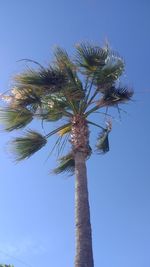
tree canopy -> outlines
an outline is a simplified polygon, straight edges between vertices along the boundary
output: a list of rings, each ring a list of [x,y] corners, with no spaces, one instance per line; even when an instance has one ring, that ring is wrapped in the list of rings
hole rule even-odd
[[[16,160],[19,161],[30,157],[36,152],[46,145],[48,138],[57,133],[57,139],[55,147],[59,148],[59,151],[63,151],[65,144],[73,137],[72,128],[73,117],[78,114],[84,118],[89,126],[96,126],[99,130],[96,144],[94,150],[89,146],[89,157],[93,150],[100,154],[105,153],[109,151],[109,134],[112,128],[112,117],[109,113],[110,108],[116,108],[120,112],[119,106],[131,100],[133,93],[132,89],[127,86],[122,85],[120,78],[124,74],[125,65],[124,60],[107,45],[101,47],[88,43],[81,43],[76,45],[74,54],[71,58],[64,49],[57,47],[54,52],[54,58],[51,64],[46,67],[33,60],[25,60],[35,66],[29,67],[24,71],[14,77],[13,84],[8,94],[2,94],[1,97],[7,104],[0,109],[0,120],[4,126],[4,130],[8,132],[23,129],[31,123],[33,119],[39,119],[42,123],[57,122],[60,124],[55,129],[44,135],[36,131],[29,128],[24,131],[22,135],[13,139],[11,143],[11,149],[15,155]],[[59,158],[59,165],[53,172],[59,173],[66,171],[73,173],[74,169],[74,161],[71,149],[68,154]],[[91,114],[99,112],[99,119],[102,123],[98,124],[90,119]]]

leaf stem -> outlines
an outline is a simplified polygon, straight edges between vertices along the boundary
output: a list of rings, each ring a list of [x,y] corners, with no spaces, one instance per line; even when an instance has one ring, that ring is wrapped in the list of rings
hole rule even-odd
[[[51,137],[53,135],[63,129],[71,125],[71,123],[66,123],[68,124],[63,125],[60,127],[52,131],[45,136],[47,138]]]
[[[87,120],[87,124],[88,123],[92,125],[102,129],[104,130],[106,129],[101,126],[93,122]]]

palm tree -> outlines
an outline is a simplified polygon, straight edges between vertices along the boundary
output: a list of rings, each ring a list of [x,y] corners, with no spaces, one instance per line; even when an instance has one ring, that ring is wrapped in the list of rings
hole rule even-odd
[[[27,159],[44,146],[52,135],[57,135],[57,139],[55,147],[62,151],[67,141],[71,144],[71,148],[68,154],[59,158],[59,165],[54,169],[54,173],[58,174],[66,171],[75,175],[75,210],[76,244],[75,267],[94,267],[92,247],[92,239],[90,219],[90,212],[88,195],[86,161],[92,155],[92,149],[89,143],[90,132],[89,128],[94,126],[99,130],[96,143],[96,151],[101,154],[109,151],[109,144],[108,137],[112,127],[111,117],[108,111],[112,107],[116,107],[120,113],[120,104],[124,104],[131,99],[133,92],[126,87],[121,85],[119,78],[124,73],[124,61],[118,54],[114,52],[106,45],[102,48],[98,46],[87,43],[81,43],[76,46],[75,54],[72,59],[67,52],[59,47],[55,49],[53,63],[47,67],[44,67],[38,63],[30,60],[32,63],[36,64],[36,68],[29,68],[14,78],[14,85],[9,95],[2,94],[0,97],[8,103],[1,108],[0,117],[4,126],[4,129],[8,132],[23,128],[29,124],[34,119],[39,119],[43,122],[52,123],[59,121],[59,127],[44,135],[30,129],[26,130],[22,136],[12,139],[11,146],[17,161]],[[91,114],[97,113],[94,118],[102,119],[105,123],[100,124],[90,119]]]

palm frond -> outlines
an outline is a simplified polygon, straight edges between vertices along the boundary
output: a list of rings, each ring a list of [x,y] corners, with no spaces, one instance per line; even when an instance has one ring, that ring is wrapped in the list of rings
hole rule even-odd
[[[76,74],[77,76],[76,71],[76,67],[73,63],[69,57],[68,53],[63,49],[59,47],[57,47],[54,54],[56,59],[56,63],[55,63],[57,68],[63,72],[65,72],[67,74],[68,78],[68,82],[70,83],[73,82],[71,83],[75,83],[77,82],[76,77],[77,79]]]
[[[15,77],[15,82],[16,80],[18,87],[19,85],[24,86],[31,86],[36,89],[41,89],[43,93],[52,93],[61,91],[66,83],[66,75],[60,70],[50,67],[48,68],[43,68],[36,71],[34,70],[29,70]]]
[[[19,107],[26,107],[34,111],[38,108],[37,107],[41,105],[41,96],[40,92],[39,92],[30,86],[26,87],[22,86],[17,86],[19,87],[15,87],[11,90],[12,96],[11,94],[12,100],[9,106],[16,108]]]
[[[126,102],[130,100],[131,100],[131,99],[133,95],[133,91],[130,89],[126,87],[117,87],[113,86],[108,90],[106,91],[102,99],[102,102],[106,103],[108,105],[112,106],[117,104]]]
[[[60,120],[63,116],[64,115],[63,112],[56,109],[52,109],[46,110],[42,109],[41,111],[40,109],[40,114],[38,110],[38,114],[36,116],[41,119],[46,121],[49,122],[51,121],[52,122]]]
[[[108,152],[109,150],[109,145],[108,134],[107,130],[106,130],[102,132],[99,136],[97,140],[96,149],[97,147],[96,151],[97,149],[98,154],[102,154]]]
[[[7,131],[11,131],[19,129],[24,127],[32,121],[33,117],[33,115],[28,109],[24,108],[18,109],[13,108],[15,109],[9,108],[4,108],[0,110],[0,120],[1,122],[4,126],[4,130]]]
[[[111,121],[107,121],[109,122],[106,122],[107,127],[104,129],[102,131],[99,135],[97,140],[96,149],[98,153],[99,154],[103,154],[109,151],[109,141],[108,136],[112,128],[112,124]]]
[[[107,88],[110,88],[114,82],[118,80],[118,79],[122,74],[124,70],[124,64],[123,60],[119,57],[112,60],[110,59],[104,67],[105,68],[99,69],[97,69],[97,71],[95,75],[94,83],[97,87],[97,90],[103,93],[109,89]]]
[[[56,65],[59,69],[67,74],[67,79],[68,81],[65,88],[64,94],[67,98],[68,99],[73,100],[78,100],[82,99],[85,95],[82,85],[82,83],[78,77],[76,70],[76,66],[71,60],[69,57],[69,56],[66,51],[58,47],[55,50]]]
[[[41,96],[41,101],[36,110],[35,111],[35,117],[38,117],[36,118],[48,121],[56,121],[60,119],[64,116],[67,117],[71,117],[72,115],[70,112],[70,107],[68,103],[64,97],[59,95],[60,94],[50,94],[52,95]]]
[[[59,163],[58,167],[53,170],[53,173],[58,174],[66,172],[70,174],[71,175],[73,175],[75,170],[75,163],[72,153],[71,153],[67,154],[67,155],[60,158],[59,159]]]
[[[14,154],[16,158],[16,161],[20,161],[26,159],[30,157],[36,152],[42,148],[47,142],[47,139],[39,133],[35,131],[29,130],[23,135],[25,136],[15,138],[11,143],[11,150]]]
[[[58,109],[56,110],[62,111],[62,110],[66,111],[70,109],[70,107],[68,103],[65,98],[61,95],[57,94],[51,94],[53,95],[49,95],[45,97],[45,96],[43,97],[41,102],[42,102],[41,108],[45,108],[49,110],[54,109]]]
[[[83,73],[89,74],[94,72],[98,69],[96,68],[101,68],[105,66],[105,64],[108,54],[108,49],[104,48],[100,48],[99,46],[95,46],[88,43],[82,43],[76,46],[77,53],[76,51],[76,64],[82,69]]]
[[[69,70],[68,71],[71,69],[72,71],[76,71],[76,67],[74,63],[71,60],[67,52],[65,52],[67,51],[59,47],[56,47],[54,52],[55,60],[55,64],[57,68],[63,71]]]

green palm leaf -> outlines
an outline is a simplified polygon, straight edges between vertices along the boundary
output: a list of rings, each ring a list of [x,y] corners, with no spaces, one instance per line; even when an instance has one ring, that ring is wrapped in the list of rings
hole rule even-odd
[[[102,154],[108,152],[109,150],[109,144],[108,135],[109,133],[107,129],[105,129],[99,136],[97,140],[97,142],[96,146],[98,154]]]
[[[108,136],[112,128],[112,124],[111,121],[107,121],[106,124],[107,127],[104,130],[104,127],[101,133],[100,133],[98,137],[96,146],[97,150],[98,153],[100,154],[105,153],[109,151],[109,141]]]
[[[11,131],[19,129],[24,127],[32,121],[33,117],[33,115],[28,109],[24,108],[9,108],[9,107],[0,110],[0,120],[3,124],[4,126],[4,130],[9,131]]]
[[[57,68],[63,71],[67,71],[65,70],[70,71],[68,70],[76,71],[76,67],[74,63],[71,60],[67,52],[65,52],[67,51],[59,47],[56,47],[54,53],[55,59],[55,63]]]
[[[61,91],[66,83],[66,74],[61,71],[60,70],[50,67],[48,68],[42,68],[36,71],[34,70],[29,70],[15,77],[15,79],[17,83],[18,86],[32,86],[33,88],[42,90],[43,93],[50,93],[57,92]]]
[[[82,43],[76,46],[77,53],[76,54],[76,62],[78,66],[82,69],[83,73],[90,74],[96,71],[98,69],[96,68],[101,68],[105,66],[105,64],[108,54],[108,49],[104,48],[101,48],[97,46],[94,46],[88,43]]]
[[[47,139],[39,133],[31,130],[28,130],[26,134],[25,133],[23,137],[18,137],[14,139],[11,143],[11,149],[13,153],[14,153],[16,157],[16,161],[20,161],[30,157],[36,152],[42,148],[47,142]]]
[[[76,67],[73,63],[69,57],[69,56],[65,50],[58,47],[55,50],[55,55],[56,61],[55,63],[57,68],[66,74],[67,74],[68,78],[68,82],[72,84],[77,84],[78,80],[77,78]]]
[[[111,106],[131,100],[132,95],[133,97],[133,92],[132,90],[127,88],[128,87],[117,87],[113,86],[110,88],[105,92],[103,97],[102,100],[103,103],[106,103],[106,105],[110,105]]]
[[[40,112],[41,113],[37,115],[37,117],[43,119],[41,120],[50,121],[48,122],[56,121],[60,120],[63,116],[64,115],[63,112],[62,112],[58,110],[53,109],[47,110],[42,109]]]
[[[70,175],[73,175],[75,170],[75,162],[73,156],[73,155],[74,154],[71,153],[67,154],[67,155],[60,158],[59,159],[59,163],[58,167],[53,170],[54,173],[57,174],[63,173],[66,172],[70,173]]]
[[[78,77],[76,70],[76,66],[71,60],[69,57],[69,56],[66,51],[58,47],[55,50],[55,55],[56,61],[55,63],[57,68],[58,68],[67,74],[67,77],[68,81],[65,87],[64,94],[68,100],[78,100],[82,99],[85,95],[80,79]]]
[[[112,86],[113,83],[118,80],[118,79],[122,74],[124,70],[124,64],[123,60],[119,57],[114,57],[116,58],[111,59],[111,57],[110,57],[106,65],[101,69],[97,69],[95,76],[94,83],[97,87],[98,90],[103,93],[111,86]]]
[[[56,121],[60,119],[64,116],[68,116],[67,117],[71,116],[71,113],[68,112],[69,107],[70,108],[66,100],[62,97],[53,94],[42,98],[41,100],[41,104],[39,108],[37,110],[36,116],[47,121]]]

